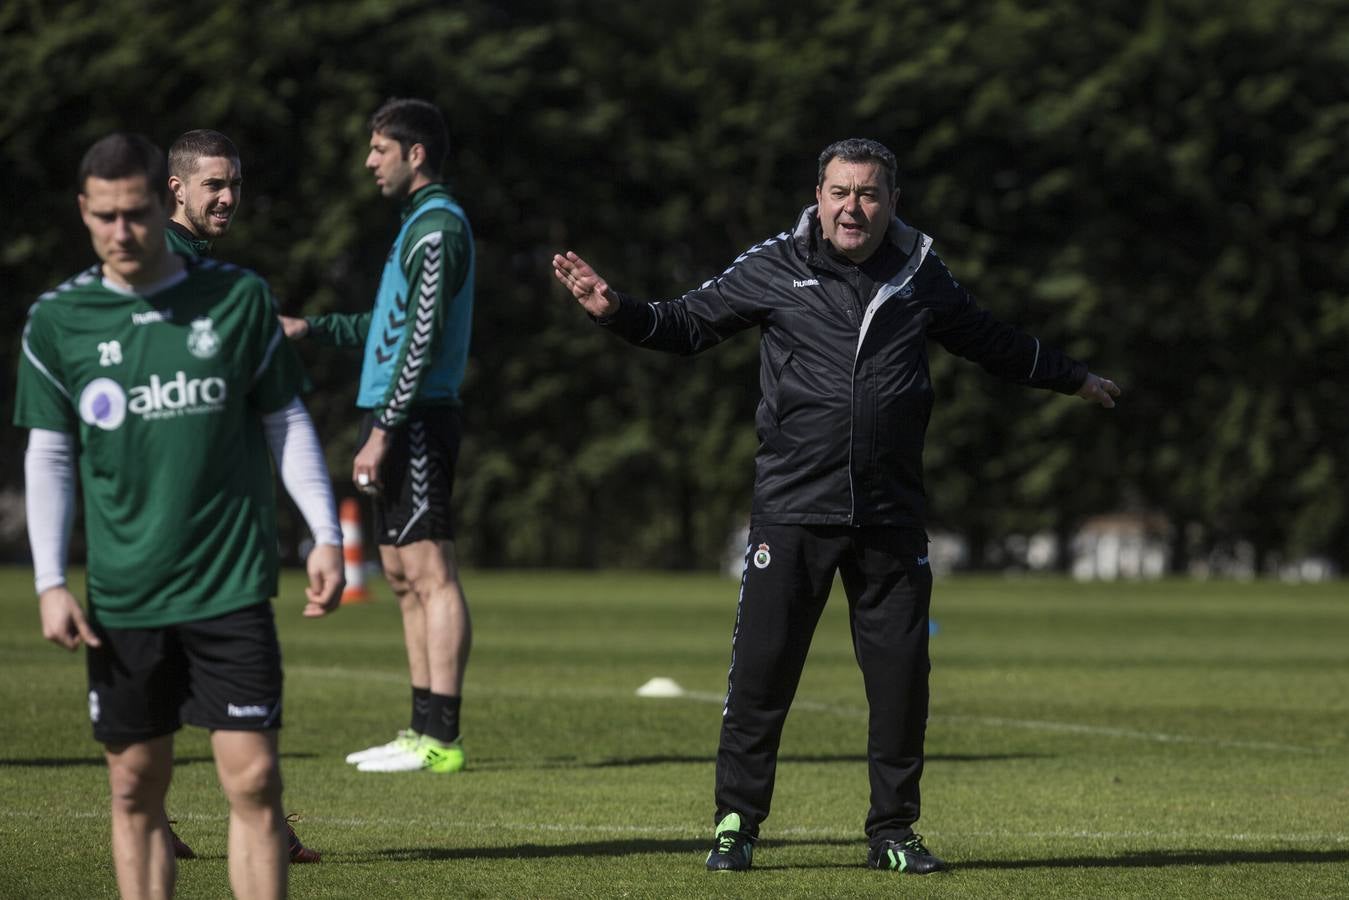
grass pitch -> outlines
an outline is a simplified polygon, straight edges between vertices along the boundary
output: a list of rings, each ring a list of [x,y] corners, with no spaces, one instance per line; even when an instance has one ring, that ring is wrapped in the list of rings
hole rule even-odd
[[[361,774],[341,761],[346,752],[388,739],[407,719],[409,702],[397,609],[380,581],[373,601],[318,622],[303,620],[299,573],[287,574],[277,608],[288,675],[283,750],[287,809],[302,813],[299,834],[325,855],[322,864],[291,868],[291,896],[299,898],[595,897],[1140,897],[1343,897],[1349,894],[1349,587],[1266,584],[1079,585],[1059,580],[945,579],[934,590],[933,693],[921,833],[956,870],[919,879],[865,870],[865,707],[839,591],[825,613],[784,738],[774,806],[750,874],[709,874],[701,868],[711,832],[713,764],[737,585],[715,576],[472,572],[465,577],[476,631],[463,714],[470,769],[454,776]],[[82,658],[41,641],[28,571],[0,569],[0,898],[110,897],[115,893],[108,842],[107,790],[99,748],[88,735]],[[201,858],[179,865],[179,897],[226,897],[225,810],[203,732],[182,731],[169,809]],[[639,699],[635,689],[654,676],[674,678],[689,693],[677,699]]]

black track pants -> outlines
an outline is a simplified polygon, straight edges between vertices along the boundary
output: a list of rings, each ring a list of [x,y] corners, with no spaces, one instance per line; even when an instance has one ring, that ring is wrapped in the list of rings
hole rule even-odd
[[[928,618],[932,581],[925,534],[919,529],[788,525],[752,527],[732,644],[732,656],[716,769],[717,820],[730,811],[739,813],[746,829],[754,833],[769,813],[779,745],[786,716],[797,688],[814,631],[837,571],[847,593],[855,654],[862,672],[869,709],[868,758],[871,798],[865,830],[871,843],[906,837],[919,816],[919,788],[928,705]]]

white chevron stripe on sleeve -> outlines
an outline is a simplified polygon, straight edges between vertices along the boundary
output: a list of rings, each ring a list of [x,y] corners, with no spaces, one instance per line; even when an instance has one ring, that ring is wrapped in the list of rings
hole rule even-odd
[[[418,246],[425,245],[426,250],[422,260],[421,275],[415,294],[416,308],[411,330],[407,337],[407,348],[382,419],[386,422],[405,413],[413,400],[421,372],[428,362],[436,310],[436,302],[441,282],[443,232],[433,232],[418,242]]]

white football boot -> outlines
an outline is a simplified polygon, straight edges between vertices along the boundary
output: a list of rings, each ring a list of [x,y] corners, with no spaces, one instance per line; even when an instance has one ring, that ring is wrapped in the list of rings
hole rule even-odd
[[[406,753],[415,748],[420,739],[420,735],[409,729],[399,730],[397,737],[392,741],[348,754],[345,758],[346,763],[356,765]]]

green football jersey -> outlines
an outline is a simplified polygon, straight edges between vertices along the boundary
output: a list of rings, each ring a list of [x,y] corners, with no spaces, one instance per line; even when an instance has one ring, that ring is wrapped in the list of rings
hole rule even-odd
[[[111,627],[152,627],[213,617],[266,599],[276,594],[278,566],[274,478],[265,442],[259,440],[261,415],[281,409],[304,388],[303,370],[276,317],[275,302],[264,280],[247,270],[209,260],[193,260],[181,280],[147,297],[106,288],[96,266],[43,295],[31,308],[23,337],[14,424],[75,435],[84,503],[90,611],[97,620]]]
[[[165,230],[166,242],[171,251],[180,255],[194,258],[209,256],[213,244],[208,240],[198,238],[184,226],[171,219]]]

